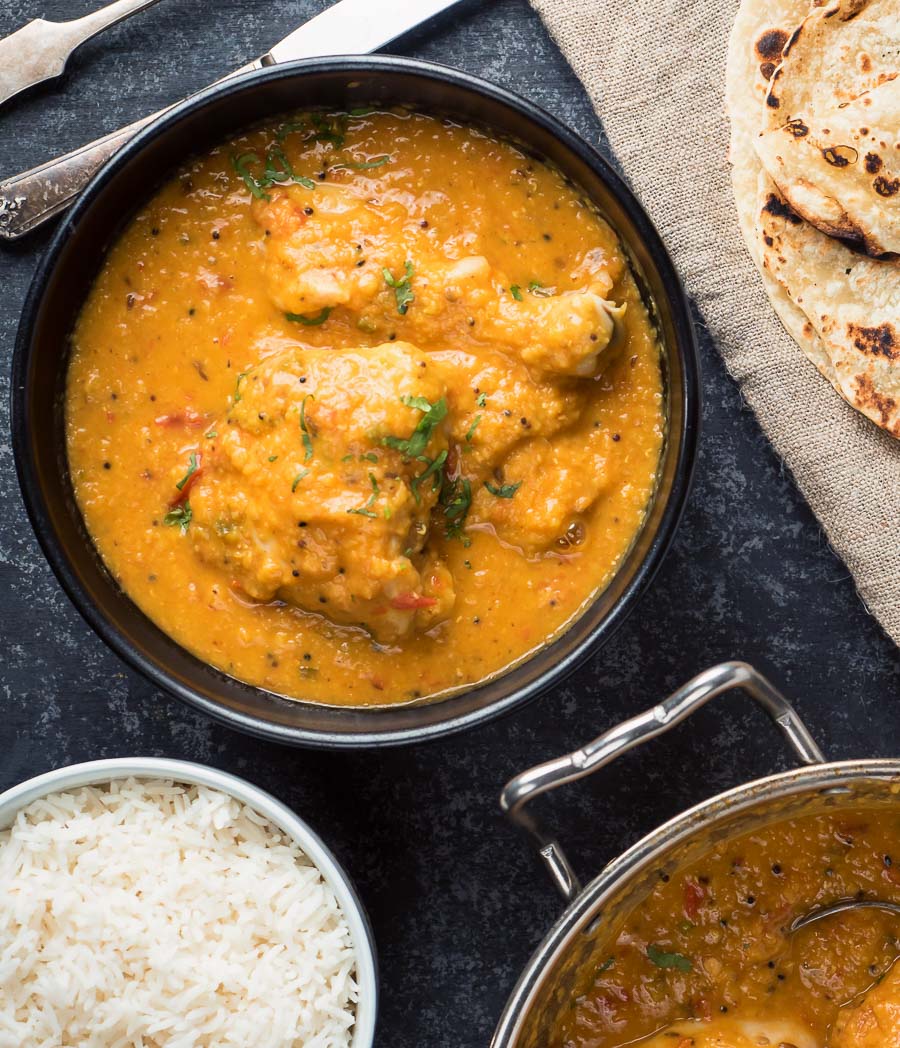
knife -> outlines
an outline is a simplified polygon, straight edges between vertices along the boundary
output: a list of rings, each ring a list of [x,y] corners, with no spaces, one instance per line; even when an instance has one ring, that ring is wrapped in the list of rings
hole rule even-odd
[[[216,85],[248,71],[302,58],[349,54],[365,54],[380,48],[463,0],[340,0],[277,43],[264,55],[217,80]],[[62,156],[0,182],[0,240],[12,241],[30,232],[68,207],[104,162],[148,124],[173,107],[169,106]]]
[[[68,58],[79,46],[107,28],[155,4],[159,0],[117,0],[81,18],[62,22],[35,19],[0,41],[0,105],[27,88],[60,76],[64,71]]]

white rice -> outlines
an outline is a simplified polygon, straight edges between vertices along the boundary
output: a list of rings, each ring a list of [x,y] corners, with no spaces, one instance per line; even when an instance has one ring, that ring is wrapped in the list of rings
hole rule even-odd
[[[12,828],[0,833],[0,1048],[346,1048],[351,1042],[357,993],[354,953],[349,929],[334,895],[305,854],[255,812],[221,792],[202,787],[130,779],[48,796],[20,812]]]

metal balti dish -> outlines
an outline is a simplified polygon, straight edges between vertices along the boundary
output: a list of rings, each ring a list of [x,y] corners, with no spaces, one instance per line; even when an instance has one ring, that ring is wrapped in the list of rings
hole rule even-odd
[[[533,955],[510,996],[491,1042],[491,1048],[546,1048],[576,993],[583,970],[599,967],[622,924],[653,890],[661,870],[672,876],[718,844],[788,817],[806,816],[841,807],[896,807],[900,802],[900,760],[871,760],[827,762],[790,704],[757,671],[743,663],[726,663],[705,671],[654,708],[623,723],[573,753],[530,769],[510,781],[501,794],[501,808],[531,837],[552,878],[569,905]],[[735,687],[741,687],[764,708],[784,734],[803,767],[761,779],[722,793],[670,820],[612,861],[593,881],[582,890],[558,841],[524,807],[535,796],[595,772],[628,750],[668,730],[711,699]]]
[[[107,163],[62,222],[32,283],[20,325],[13,369],[13,445],[25,502],[39,540],[59,580],[86,619],[116,652],[161,688],[238,729],[281,742],[332,747],[367,746],[416,741],[469,727],[516,707],[560,681],[612,634],[650,581],[673,536],[689,488],[699,422],[699,376],[689,312],[681,285],[658,235],[624,182],[598,154],[548,114],[499,88],[438,65],[393,58],[314,59],[253,72],[208,89],[165,114]],[[349,108],[372,104],[403,105],[484,126],[553,164],[581,188],[613,226],[627,250],[659,334],[665,382],[667,431],[655,495],[640,533],[607,588],[557,640],[507,674],[442,701],[377,709],[315,705],[281,698],[238,681],[200,661],[163,633],[119,588],[100,560],[76,504],[67,467],[63,403],[70,331],[106,249],[127,219],[187,157],[262,119],[303,107]]]
[[[170,779],[176,782],[208,787],[229,795],[252,808],[296,843],[320,872],[337,899],[349,926],[356,956],[356,974],[359,996],[351,1048],[372,1048],[375,1037],[378,997],[376,954],[373,934],[367,916],[349,877],[320,838],[304,821],[271,795],[241,778],[198,763],[164,758],[135,757],[96,760],[54,770],[28,780],[0,794],[0,829],[8,828],[15,820],[17,813],[35,801],[50,794],[90,786],[98,786],[120,779]]]

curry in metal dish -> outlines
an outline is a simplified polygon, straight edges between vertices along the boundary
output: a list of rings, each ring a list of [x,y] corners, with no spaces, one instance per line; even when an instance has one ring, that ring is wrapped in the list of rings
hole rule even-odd
[[[580,992],[553,1043],[561,1048],[611,1048],[638,1043],[645,1048],[895,1048],[900,1039],[900,915],[876,909],[856,909],[826,917],[790,932],[795,919],[838,901],[864,899],[900,902],[900,816],[883,809],[858,809],[792,818],[722,844],[675,876],[662,871],[651,895],[624,923],[608,955],[594,970],[585,973]]]
[[[104,261],[74,330],[66,399],[68,457],[75,493],[92,538],[118,583],[160,628],[202,659],[241,680],[286,696],[330,704],[377,705],[437,697],[501,673],[553,639],[608,582],[641,527],[653,490],[664,434],[663,388],[656,336],[616,235],[577,190],[556,171],[480,130],[405,111],[309,113],[257,128],[187,164],[131,221]]]

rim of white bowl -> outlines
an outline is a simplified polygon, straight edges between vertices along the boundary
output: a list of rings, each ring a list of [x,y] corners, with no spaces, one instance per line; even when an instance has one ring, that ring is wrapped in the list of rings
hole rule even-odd
[[[351,1048],[372,1048],[376,1026],[378,986],[373,933],[361,902],[349,877],[316,832],[287,806],[265,791],[242,778],[209,766],[186,760],[151,757],[130,757],[94,760],[52,770],[29,779],[0,793],[0,829],[8,829],[19,811],[46,795],[89,785],[98,785],[131,777],[139,779],[160,778],[217,789],[248,805],[295,841],[320,872],[335,895],[348,923],[356,955],[356,975],[359,993]]]

